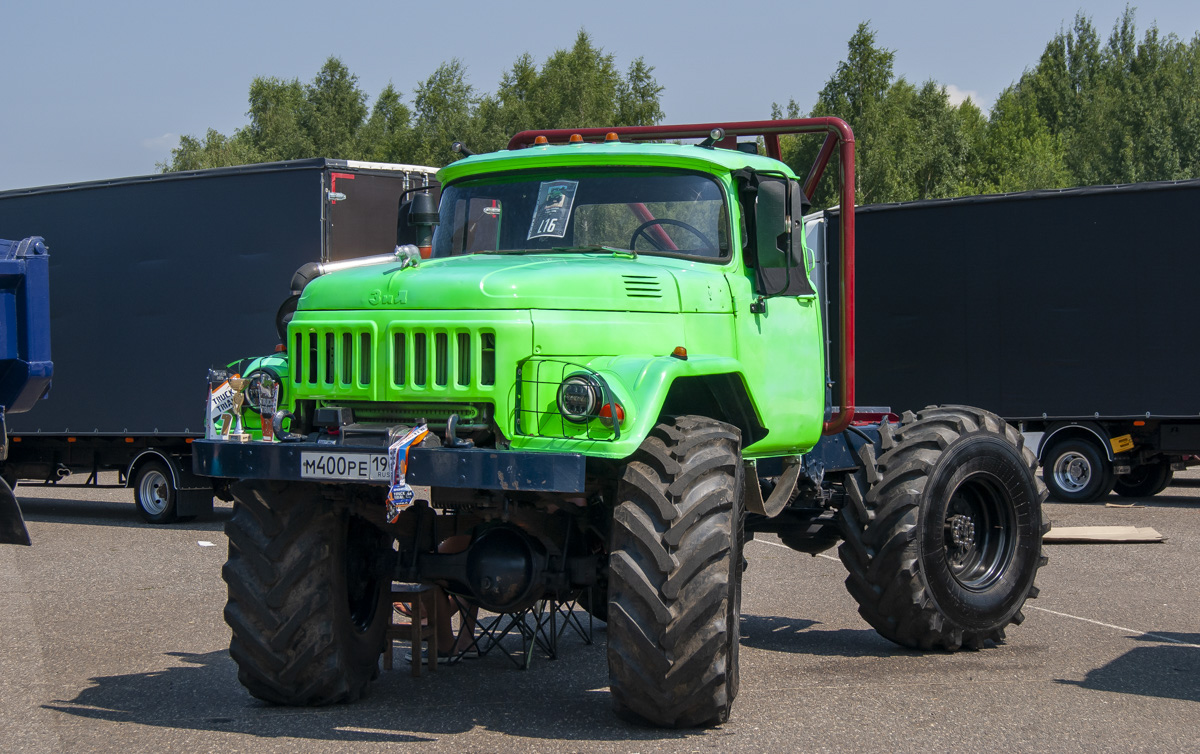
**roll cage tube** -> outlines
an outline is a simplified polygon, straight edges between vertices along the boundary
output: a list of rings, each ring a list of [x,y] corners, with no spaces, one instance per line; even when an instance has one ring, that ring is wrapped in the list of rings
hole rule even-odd
[[[841,376],[838,410],[823,425],[823,434],[830,435],[840,433],[848,427],[854,416],[855,386],[855,298],[854,236],[855,178],[854,137],[850,126],[839,117],[810,118],[680,125],[632,126],[600,128],[533,130],[517,133],[509,142],[508,149],[513,150],[533,145],[535,137],[544,136],[551,143],[567,143],[571,136],[577,134],[585,141],[603,141],[607,133],[616,133],[622,140],[631,142],[708,137],[714,128],[723,129],[726,137],[715,146],[725,148],[735,148],[737,136],[763,137],[768,157],[779,160],[781,156],[779,137],[783,135],[825,134],[824,142],[803,183],[804,193],[810,200],[835,150],[839,151],[841,173],[840,216],[842,306],[839,314],[841,329]]]

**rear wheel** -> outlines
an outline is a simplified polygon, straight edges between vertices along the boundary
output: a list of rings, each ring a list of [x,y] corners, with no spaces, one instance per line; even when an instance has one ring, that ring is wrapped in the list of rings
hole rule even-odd
[[[1123,497],[1151,497],[1161,492],[1169,485],[1173,478],[1173,472],[1168,461],[1160,461],[1135,467],[1131,473],[1117,476],[1112,490]]]
[[[741,553],[741,482],[740,435],[735,427],[702,417],[684,416],[658,424],[624,469],[614,510],[609,563],[608,650],[610,685],[617,713],[664,727],[687,727],[725,722],[737,691]]]
[[[178,520],[176,509],[178,495],[171,472],[165,462],[158,460],[151,460],[143,464],[136,473],[133,485],[135,504],[139,514],[146,522],[157,524],[171,523]]]
[[[1071,438],[1054,443],[1043,455],[1043,478],[1052,498],[1061,502],[1076,503],[1090,503],[1098,501],[1113,489],[1115,478],[1112,468],[1103,450],[1094,442],[1081,438]]]
[[[390,609],[386,602],[390,589],[391,539],[366,521],[332,505],[315,485],[254,481],[234,484],[235,513],[226,526],[230,555],[222,573],[229,589],[225,618],[232,631],[230,653],[238,667],[239,681],[256,697],[274,703],[301,706],[313,706],[358,700],[376,676]]]
[[[1033,580],[1046,560],[1041,549],[1042,535],[1050,528],[1040,509],[1045,494],[1034,473],[1036,459],[1022,444],[1022,436],[994,414],[964,407],[941,407],[907,415],[899,429],[883,428],[882,453],[874,470],[868,460],[865,469],[847,481],[849,503],[842,510],[843,543],[838,551],[848,570],[847,587],[859,605],[860,614],[883,636],[903,646],[925,649],[981,648],[987,640],[1002,641],[1006,626],[1023,621],[1021,610],[1026,598],[1038,596]]]

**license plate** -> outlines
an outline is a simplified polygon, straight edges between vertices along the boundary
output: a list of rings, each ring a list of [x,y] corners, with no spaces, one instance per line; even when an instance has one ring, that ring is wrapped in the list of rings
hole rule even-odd
[[[388,458],[386,454],[335,452],[301,452],[301,477],[311,479],[326,479],[350,481],[390,481]]]

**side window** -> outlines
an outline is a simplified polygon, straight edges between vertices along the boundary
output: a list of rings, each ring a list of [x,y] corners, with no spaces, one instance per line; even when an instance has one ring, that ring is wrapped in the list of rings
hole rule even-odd
[[[452,241],[453,254],[466,254],[482,251],[493,251],[498,249],[502,212],[502,206],[500,200],[483,197],[472,197],[468,200],[461,200],[455,203],[453,221],[454,235]]]
[[[494,251],[499,248],[498,243],[502,212],[501,201],[494,199],[475,197],[471,201],[468,209],[466,251],[470,252],[485,251]]]

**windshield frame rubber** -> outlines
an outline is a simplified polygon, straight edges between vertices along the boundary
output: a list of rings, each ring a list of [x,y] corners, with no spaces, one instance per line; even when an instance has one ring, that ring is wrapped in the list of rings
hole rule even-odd
[[[483,178],[489,179],[543,173],[560,169],[571,169],[575,174],[600,173],[612,173],[614,168],[634,172],[663,173],[703,177],[715,183],[721,193],[725,214],[726,235],[729,247],[719,257],[709,257],[679,252],[648,250],[631,250],[638,256],[656,256],[722,266],[730,264],[734,259],[735,243],[733,230],[732,213],[735,208],[731,204],[729,191],[722,179],[722,174],[694,169],[617,163],[612,165],[597,165],[534,167],[474,173],[460,177],[442,185],[439,197],[439,213],[441,199],[445,197],[447,190],[461,183]],[[508,256],[537,255],[571,252],[556,252],[551,249],[517,250],[494,251],[489,253]],[[457,256],[470,256],[484,252],[469,253],[435,258],[448,259]],[[570,180],[570,178],[557,178],[556,180]],[[739,205],[737,211],[742,212]]]

